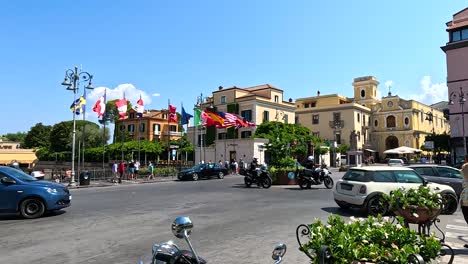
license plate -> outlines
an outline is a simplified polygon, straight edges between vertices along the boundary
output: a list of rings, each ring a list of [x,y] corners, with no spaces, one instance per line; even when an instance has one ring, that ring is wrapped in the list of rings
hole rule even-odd
[[[354,185],[349,184],[341,183],[341,189],[344,190],[352,190],[353,186]]]
[[[72,195],[69,195],[69,200],[72,200]]]

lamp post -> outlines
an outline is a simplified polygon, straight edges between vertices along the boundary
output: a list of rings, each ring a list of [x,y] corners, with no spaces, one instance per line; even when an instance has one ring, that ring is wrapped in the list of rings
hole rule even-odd
[[[435,134],[434,121],[434,117],[433,110],[432,108],[430,112],[429,110],[426,114],[426,118],[424,119],[430,122],[431,123],[432,121],[432,130],[433,150],[432,159],[434,163],[435,151]]]
[[[460,87],[460,91],[458,93],[454,92],[450,93],[449,100],[449,105],[453,105],[455,104],[453,99],[458,99],[458,102],[461,107],[462,119],[462,132],[463,144],[464,148],[463,151],[463,155],[467,154],[466,153],[467,145],[465,135],[465,128],[464,109],[464,104],[466,101],[465,95],[463,91],[462,87]]]
[[[70,69],[66,70],[64,80],[61,84],[67,87],[66,89],[73,91],[74,95],[74,99],[73,103],[77,102],[76,101],[76,94],[79,89],[80,79],[89,83],[83,88],[88,89],[95,89],[92,85],[92,80],[93,76],[87,72],[78,71],[78,67],[75,65],[74,70]],[[76,112],[73,108],[73,120],[72,143],[72,160],[71,179],[69,185],[74,186],[76,185],[75,178],[75,145],[76,123]]]

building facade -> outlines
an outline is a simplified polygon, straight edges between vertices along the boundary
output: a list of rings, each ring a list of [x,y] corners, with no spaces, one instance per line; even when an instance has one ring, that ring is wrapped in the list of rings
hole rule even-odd
[[[13,161],[17,161],[21,167],[26,168],[32,168],[38,161],[37,157],[33,149],[22,149],[19,142],[4,141],[0,140],[0,165],[4,165],[6,166],[10,165]]]
[[[258,125],[264,122],[273,121],[288,123],[294,123],[295,117],[295,108],[291,98],[286,102],[283,97],[283,90],[268,84],[245,88],[233,87],[227,88],[219,87],[217,91],[213,91],[211,96],[207,97],[197,105],[200,109],[213,108],[219,112],[226,112],[238,114],[246,120],[254,123]],[[265,139],[256,139],[251,137],[255,132],[256,127],[244,127],[237,129],[233,128],[197,127],[193,126],[188,128],[188,135],[189,139],[195,147],[195,161],[215,162],[228,160],[229,161],[233,159],[238,161],[242,159],[246,162],[250,162],[253,157],[257,157],[260,162],[268,162],[265,157],[264,145],[269,141]]]
[[[465,128],[468,129],[468,125],[465,119],[465,113],[468,107],[465,103],[468,96],[468,12],[468,8],[465,9],[453,15],[453,20],[446,23],[449,40],[446,45],[440,48],[446,53],[447,75],[447,81],[449,100],[449,117],[451,129],[451,137],[452,155],[455,162],[463,160],[463,156],[467,153],[466,138],[466,133]]]
[[[176,122],[168,122],[168,110],[146,110],[141,118],[138,118],[136,111],[133,109],[129,109],[127,118],[116,121],[114,135],[116,135],[115,140],[117,143],[121,140],[118,135],[124,135],[119,131],[123,131],[135,140],[147,140],[155,142],[167,142],[170,140],[177,140],[182,137],[182,132],[179,131],[179,124]]]
[[[307,127],[316,135],[325,140],[336,141],[338,145],[343,144],[351,145],[351,135],[355,132],[357,143],[357,150],[363,151],[365,156],[376,155],[381,158],[385,156],[383,152],[388,149],[404,146],[419,148],[424,144],[426,135],[449,133],[449,126],[442,111],[433,108],[413,100],[406,100],[390,93],[381,99],[377,98],[379,81],[372,76],[354,78],[353,87],[354,97],[350,98],[338,94],[322,95],[318,92],[316,96],[296,99],[296,114],[297,122]]]

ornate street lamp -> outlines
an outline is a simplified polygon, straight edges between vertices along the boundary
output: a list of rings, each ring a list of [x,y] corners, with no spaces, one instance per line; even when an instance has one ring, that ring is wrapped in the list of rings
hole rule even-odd
[[[67,87],[66,89],[73,91],[74,95],[74,99],[73,103],[77,102],[76,101],[76,94],[79,89],[80,79],[83,81],[89,83],[83,88],[88,89],[95,89],[92,85],[92,80],[93,76],[87,72],[78,71],[78,67],[76,65],[73,70],[69,69],[65,72],[65,76],[64,80],[61,84]],[[69,186],[76,186],[75,177],[75,144],[76,124],[76,120],[75,116],[76,116],[75,109],[73,109],[73,121],[72,144],[72,162],[71,177],[70,181]]]
[[[454,99],[456,99],[458,103],[461,107],[462,119],[462,131],[463,145],[464,147],[463,152],[464,156],[466,154],[467,146],[465,135],[465,128],[464,109],[464,104],[466,101],[465,95],[462,89],[462,87],[460,87],[460,91],[458,93],[454,92],[450,93],[449,100],[449,105],[453,105],[455,104]]]

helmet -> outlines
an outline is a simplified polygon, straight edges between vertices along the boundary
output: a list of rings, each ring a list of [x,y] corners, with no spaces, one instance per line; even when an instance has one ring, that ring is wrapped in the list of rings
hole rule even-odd
[[[315,158],[311,155],[312,156],[308,156],[307,160],[308,158],[308,161],[313,161],[314,159]]]

